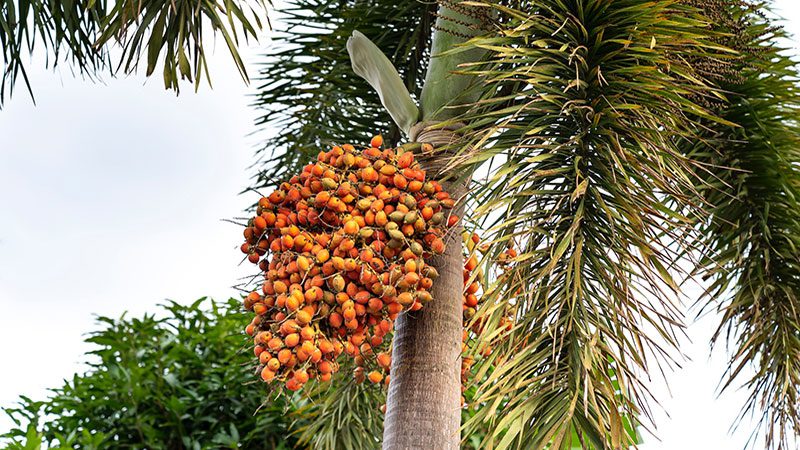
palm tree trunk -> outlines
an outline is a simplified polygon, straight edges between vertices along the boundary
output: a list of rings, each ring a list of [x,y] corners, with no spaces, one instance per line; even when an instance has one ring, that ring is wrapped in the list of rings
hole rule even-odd
[[[387,409],[384,425],[383,446],[384,450],[427,449],[446,450],[459,448],[461,383],[460,379],[462,331],[463,258],[460,225],[450,230],[446,239],[446,252],[427,261],[441,274],[432,287],[433,300],[419,311],[403,314],[397,319],[392,357],[391,378],[387,400]],[[473,78],[452,73],[460,63],[479,59],[481,54],[473,51],[444,56],[437,55],[454,47],[482,25],[480,16],[464,8],[441,5],[433,35],[432,56],[421,98],[422,120],[426,125],[455,118],[463,111],[444,107],[448,105],[465,104],[475,100],[469,93]],[[435,170],[446,163],[447,155],[444,151],[421,159],[423,166],[457,199],[465,192],[466,182]],[[416,141],[430,143],[440,150],[458,139],[456,133],[445,131],[427,131],[423,129]],[[462,207],[457,207],[454,213],[461,216]]]
[[[439,270],[440,275],[431,290],[434,300],[419,311],[401,315],[396,323],[390,383],[387,401],[387,411],[384,424],[384,449],[458,449],[460,439],[460,366],[462,313],[461,294],[463,288],[460,232],[449,234],[445,253],[432,259],[430,263]]]

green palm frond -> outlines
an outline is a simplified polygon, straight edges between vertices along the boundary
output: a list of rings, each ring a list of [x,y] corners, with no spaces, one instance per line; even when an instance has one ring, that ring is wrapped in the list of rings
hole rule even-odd
[[[387,143],[396,144],[402,135],[369,85],[352,71],[349,57],[345,49],[347,40],[355,29],[360,31],[387,55],[405,81],[411,95],[419,95],[424,77],[431,31],[432,17],[436,4],[407,0],[388,2],[293,0],[279,12],[285,30],[275,34],[275,47],[260,66],[258,91],[254,103],[260,115],[255,124],[264,131],[265,143],[259,150],[261,171],[255,180],[254,187],[273,185],[276,181],[300,170],[303,164],[332,142],[348,142],[355,136],[367,137],[382,132]]]
[[[485,448],[565,449],[575,445],[586,449],[625,448],[637,442],[633,424],[648,423],[652,399],[642,378],[674,362],[682,324],[676,301],[677,287],[671,276],[680,248],[690,242],[691,222],[679,212],[682,204],[692,199],[691,164],[675,148],[674,137],[689,134],[695,125],[688,117],[712,117],[689,98],[704,98],[709,94],[690,68],[670,60],[668,54],[703,55],[713,43],[700,40],[705,23],[688,8],[671,1],[546,0],[496,5],[499,32],[468,43],[492,51],[490,61],[462,69],[483,77],[485,94],[472,111],[469,148],[479,149],[463,156],[488,173],[474,192],[475,213],[484,215],[494,248],[491,260],[511,242],[520,253],[488,288],[484,320],[488,333],[508,302],[517,308],[515,330],[497,342],[479,377],[476,414],[465,424],[467,431],[487,423],[494,430],[484,441]]]
[[[24,61],[39,45],[52,55],[52,64],[57,64],[62,57],[62,52],[67,54],[63,57],[70,61],[83,72],[92,73],[107,64],[106,55],[100,54],[93,46],[96,38],[102,31],[100,23],[105,14],[105,2],[95,2],[89,7],[89,2],[63,2],[54,0],[38,2],[14,0],[3,0],[0,4],[0,42],[3,52],[2,80],[0,78],[0,106],[6,97],[10,95],[20,76],[23,80],[33,98],[33,93],[29,82]]]
[[[81,73],[91,77],[104,70],[113,75],[120,73],[129,74],[136,71],[142,58],[146,61],[146,75],[151,75],[159,63],[163,63],[163,76],[166,88],[179,90],[179,77],[191,80],[198,86],[203,76],[209,77],[204,38],[210,33],[221,37],[243,79],[249,80],[238,50],[239,41],[254,38],[262,27],[267,5],[265,0],[134,0],[114,1],[96,0],[58,1],[0,0],[0,43],[3,53],[3,73],[0,82],[0,103],[11,93],[20,76],[33,97],[33,92],[26,73],[26,59],[37,49],[47,51],[49,64],[54,66],[64,59]]]
[[[296,420],[293,427],[301,443],[308,445],[317,450],[335,450],[339,449],[362,450],[374,450],[379,449],[383,426],[383,415],[380,410],[385,401],[385,392],[383,388],[369,383],[356,383],[350,375],[353,367],[348,367],[327,383],[319,383],[312,389],[294,414]]]
[[[736,75],[719,77],[718,83],[727,94],[728,102],[718,107],[720,115],[737,126],[710,125],[703,138],[686,145],[689,156],[713,169],[703,173],[704,195],[713,206],[711,219],[700,224],[706,248],[700,267],[701,275],[712,280],[702,310],[717,309],[722,313],[722,320],[713,340],[727,342],[733,349],[722,389],[741,382],[750,392],[740,419],[751,413],[760,419],[753,439],[761,433],[768,448],[790,449],[800,430],[800,96],[796,64],[781,53],[779,42],[787,36],[782,29],[772,26],[763,14],[764,4],[707,0],[703,6],[717,28],[728,35],[721,42],[739,51],[737,59],[727,63]]]

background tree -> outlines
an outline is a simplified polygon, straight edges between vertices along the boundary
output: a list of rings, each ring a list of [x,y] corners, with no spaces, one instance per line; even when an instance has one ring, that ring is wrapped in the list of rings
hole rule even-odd
[[[716,307],[722,314],[722,321],[714,336],[714,342],[727,341],[733,349],[723,389],[742,381],[750,395],[742,410],[740,421],[749,413],[760,417],[752,441],[762,433],[768,447],[791,449],[792,437],[800,436],[800,315],[797,309],[800,299],[800,204],[800,130],[798,126],[799,101],[796,65],[777,44],[787,38],[785,31],[771,23],[763,14],[765,3],[708,1],[700,2],[705,14],[712,19],[712,30],[719,33],[714,41],[737,51],[735,57],[724,60],[700,59],[693,64],[724,93],[726,101],[713,101],[710,106],[717,115],[736,126],[706,123],[700,138],[683,143],[689,157],[713,170],[698,171],[704,196],[711,206],[712,216],[699,226],[704,245],[698,271],[710,281],[705,299],[698,300],[704,311]],[[754,374],[743,380],[743,371],[751,362],[755,369]]]
[[[294,449],[298,442],[291,434],[291,417],[286,413],[295,407],[292,403],[244,381],[251,371],[241,327],[245,315],[238,300],[221,303],[200,299],[188,305],[170,302],[157,314],[148,314],[141,318],[97,318],[101,328],[90,333],[86,341],[94,347],[88,354],[87,371],[66,380],[63,386],[52,391],[49,399],[39,402],[23,396],[18,407],[4,410],[18,426],[2,436],[10,449],[63,448],[96,449],[109,448],[189,449],[224,448]]]
[[[75,375],[42,401],[21,395],[19,405],[2,410],[16,425],[0,436],[0,447],[7,449],[60,449],[145,448],[152,449],[185,448],[297,449],[379,449],[383,419],[378,407],[386,401],[382,390],[356,383],[344,376],[332,384],[320,384],[308,395],[286,397],[268,389],[260,389],[247,379],[253,371],[247,341],[241,330],[241,323],[246,317],[239,300],[231,299],[225,302],[200,299],[184,306],[170,301],[158,312],[139,318],[98,318],[99,328],[88,335],[87,341],[93,348],[86,354],[88,366],[86,371]],[[474,439],[463,448],[477,449],[478,440]]]

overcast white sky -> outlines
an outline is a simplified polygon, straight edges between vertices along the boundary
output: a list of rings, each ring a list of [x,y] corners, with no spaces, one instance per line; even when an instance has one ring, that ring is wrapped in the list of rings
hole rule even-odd
[[[248,271],[238,266],[239,229],[220,220],[238,215],[253,198],[237,195],[248,183],[256,138],[248,137],[256,114],[248,106],[251,89],[243,84],[222,50],[212,63],[213,91],[204,85],[196,95],[188,85],[179,97],[163,90],[160,78],[146,81],[141,77],[111,80],[99,84],[77,79],[66,69],[55,73],[31,65],[29,72],[37,100],[35,107],[22,88],[0,113],[0,377],[0,405],[11,405],[20,393],[39,399],[81,367],[84,333],[94,328],[94,315],[140,315],[167,298],[186,303],[205,295],[223,299],[236,294],[231,286]],[[654,379],[653,390],[669,414],[656,410],[659,442],[648,435],[643,450],[742,449],[748,436],[746,430],[730,434],[728,428],[745,396],[731,391],[718,399],[714,392],[726,359],[720,351],[710,358],[707,343],[717,319],[710,316],[689,329],[693,342],[682,349],[693,360],[671,376],[671,397],[663,383]],[[800,4],[795,0],[779,0],[774,3],[794,36],[800,36]],[[258,49],[247,50],[245,61],[258,62]],[[0,417],[0,435],[10,424],[4,417]],[[796,37],[790,44],[800,56],[800,40]]]

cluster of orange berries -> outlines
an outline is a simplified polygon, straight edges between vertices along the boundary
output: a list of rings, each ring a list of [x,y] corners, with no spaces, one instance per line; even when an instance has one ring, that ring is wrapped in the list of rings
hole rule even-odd
[[[468,326],[471,320],[476,315],[476,308],[478,304],[478,292],[481,288],[480,279],[482,275],[481,273],[472,274],[478,265],[478,260],[474,250],[480,240],[478,235],[473,233],[471,234],[465,232],[463,237],[464,247],[468,254],[464,265],[463,272],[464,290],[462,300],[463,319],[462,346],[461,372],[462,392],[465,390],[469,375],[470,370],[474,359],[468,355],[470,336]],[[462,396],[462,404],[466,401]]]
[[[317,159],[258,203],[257,215],[250,219],[244,231],[245,242],[241,247],[250,262],[258,265],[265,277],[261,290],[250,292],[244,301],[244,307],[256,314],[245,330],[253,339],[261,377],[266,381],[279,380],[290,390],[298,390],[311,379],[326,381],[339,369],[338,357],[343,353],[355,358],[355,376],[358,381],[387,382],[391,359],[388,339],[398,314],[407,310],[417,310],[432,299],[429,289],[439,273],[425,262],[430,255],[445,252],[443,234],[459,220],[448,212],[456,203],[437,181],[428,180],[411,151],[400,149],[381,149],[382,139],[377,135],[366,149],[358,150],[351,145],[336,146],[319,154]],[[469,284],[465,292],[465,312],[477,305],[477,285]],[[465,269],[465,280],[472,280],[468,273],[478,262],[469,260]],[[366,373],[371,364],[376,369]]]

